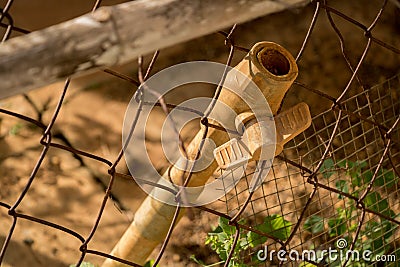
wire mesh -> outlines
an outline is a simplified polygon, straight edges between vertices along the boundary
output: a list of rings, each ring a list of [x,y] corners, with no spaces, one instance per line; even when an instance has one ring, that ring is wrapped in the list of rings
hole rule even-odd
[[[338,66],[349,69],[346,81],[337,85],[340,91],[337,95],[328,94],[318,86],[303,84],[301,75],[289,91],[285,100],[292,101],[289,94],[294,94],[314,108],[312,126],[289,143],[273,163],[272,169],[262,186],[255,192],[249,192],[250,174],[254,172],[254,165],[247,167],[246,174],[235,188],[218,201],[206,207],[197,207],[201,212],[209,214],[215,219],[219,217],[226,218],[234,229],[230,246],[226,252],[225,266],[266,265],[315,266],[334,266],[357,265],[352,259],[330,260],[325,255],[309,256],[293,261],[280,259],[276,254],[267,261],[254,260],[260,250],[306,251],[312,249],[320,253],[327,248],[337,246],[338,240],[347,240],[349,250],[369,249],[375,255],[393,255],[400,259],[400,232],[398,228],[400,221],[399,183],[400,149],[400,79],[398,74],[381,82],[368,76],[374,71],[373,59],[367,58],[372,49],[380,49],[389,57],[399,58],[400,50],[390,43],[380,39],[379,31],[375,32],[376,26],[393,3],[384,0],[368,24],[363,24],[333,4],[321,0],[310,3],[315,11],[309,22],[308,30],[297,54],[296,60],[301,68],[302,61],[312,60],[312,52],[317,49],[312,41],[315,28],[328,26],[336,35],[341,56],[331,60],[341,62]],[[59,142],[63,136],[54,129],[70,86],[68,78],[50,119],[46,123],[42,117],[44,110],[40,110],[28,95],[24,97],[37,111],[37,119],[0,107],[0,113],[31,124],[41,130],[40,146],[41,152],[15,201],[9,202],[0,199],[0,205],[7,219],[11,221],[0,255],[0,263],[5,260],[11,242],[22,221],[28,221],[55,230],[61,231],[67,236],[75,238],[79,244],[77,250],[78,258],[74,260],[79,266],[88,255],[96,255],[103,258],[111,258],[131,266],[139,266],[132,262],[112,256],[109,252],[92,249],[91,244],[110,198],[118,204],[118,198],[111,191],[117,177],[132,178],[116,170],[123,157],[123,148],[114,160],[84,151],[67,142]],[[29,196],[32,185],[36,180],[45,159],[53,149],[65,150],[81,161],[89,159],[105,165],[109,178],[104,187],[105,192],[90,230],[86,235],[51,220],[47,220],[19,211],[19,207]],[[14,21],[10,10],[17,0],[5,3],[1,10],[2,42],[15,35],[30,33],[29,31],[18,27],[18,21]],[[137,87],[146,80],[157,62],[158,51],[145,71],[142,57],[139,61],[139,73],[137,79],[109,69],[104,71]],[[241,37],[235,25],[229,32],[220,32],[229,52],[226,64],[230,65],[234,56],[249,50],[237,45]],[[364,42],[364,46],[359,45],[357,51],[348,51],[346,37],[340,28],[339,23],[346,23],[355,27],[351,34],[357,34]],[[261,228],[266,218],[284,221],[285,234],[282,238],[282,229],[265,231]],[[164,256],[175,228],[171,228],[163,246],[159,249],[155,264]],[[175,106],[162,100],[158,104],[166,114]],[[322,109],[316,105],[315,100],[329,102],[330,108]],[[206,113],[200,122],[206,127],[216,127],[208,122]],[[257,233],[258,243],[250,240],[249,232]],[[376,260],[368,263],[360,262],[361,266],[379,264]],[[397,261],[387,261],[385,266],[397,266]],[[101,0],[93,4],[92,11],[100,6]],[[238,255],[234,248],[245,247]],[[324,45],[323,40],[317,40],[320,47]],[[327,22],[320,22],[323,15]],[[393,38],[398,40],[398,36],[394,34]],[[199,240],[200,246],[205,241]]]

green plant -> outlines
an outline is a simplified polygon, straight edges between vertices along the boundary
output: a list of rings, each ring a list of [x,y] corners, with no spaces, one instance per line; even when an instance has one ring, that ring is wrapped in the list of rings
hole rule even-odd
[[[149,260],[142,266],[145,267],[152,267],[155,262],[155,260]],[[158,263],[156,266],[159,267]]]
[[[313,234],[319,234],[326,231],[331,239],[344,238],[350,244],[355,236],[359,223],[358,219],[356,201],[339,194],[337,198],[342,199],[346,198],[345,203],[345,207],[337,207],[335,217],[325,218],[317,215],[313,215],[307,218],[303,226],[305,230]],[[393,248],[391,244],[393,237],[398,226],[385,218],[379,217],[379,219],[371,220],[367,221],[361,228],[353,250],[362,251],[371,250],[371,263],[361,258],[357,261],[349,260],[348,266],[369,266],[379,256],[393,253]],[[373,172],[370,170],[366,170],[367,166],[366,162],[343,160],[337,163],[337,170],[332,159],[326,159],[322,165],[320,171],[324,178],[328,179],[334,174],[344,172],[345,176],[337,175],[344,178],[335,181],[335,188],[340,191],[351,195],[357,197],[367,188],[373,177]],[[382,168],[378,170],[377,175],[368,194],[365,197],[363,201],[366,207],[385,216],[393,218],[398,217],[392,209],[390,209],[388,200],[379,194],[379,189],[383,188],[387,190],[399,182],[399,179],[394,172]],[[333,266],[339,266],[343,263],[338,260],[329,262],[329,259],[323,259]],[[341,250],[346,254],[351,246],[349,245]],[[399,249],[395,253],[399,254]],[[304,266],[312,266],[306,264]]]
[[[205,242],[206,245],[210,245],[211,249],[217,253],[221,261],[210,265],[206,265],[201,261],[196,259],[194,255],[190,258],[202,266],[213,266],[222,263],[226,261],[234,243],[236,232],[236,227],[229,224],[229,220],[223,217],[219,218],[218,226],[213,229],[208,235]],[[268,237],[266,237],[251,231],[247,232],[240,228],[239,233],[239,238],[230,261],[229,264],[230,267],[246,267],[246,259],[243,255],[251,249],[266,242]],[[291,223],[287,221],[282,217],[277,215],[266,216],[262,224],[255,226],[254,228],[261,232],[268,234],[281,240],[285,240],[289,237],[291,230]],[[253,264],[259,262],[254,256],[251,260]],[[242,220],[238,223],[244,223]]]

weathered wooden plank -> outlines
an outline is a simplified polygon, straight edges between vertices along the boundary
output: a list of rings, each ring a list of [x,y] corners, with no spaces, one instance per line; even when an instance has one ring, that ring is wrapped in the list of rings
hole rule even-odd
[[[140,0],[109,7],[103,7],[94,12],[60,24],[22,36],[11,39],[0,45],[0,99],[25,92],[60,80],[70,76],[95,70],[100,67],[122,64],[134,59],[141,55],[217,31],[237,23],[241,23],[264,15],[309,2],[304,0],[269,1],[262,0]]]

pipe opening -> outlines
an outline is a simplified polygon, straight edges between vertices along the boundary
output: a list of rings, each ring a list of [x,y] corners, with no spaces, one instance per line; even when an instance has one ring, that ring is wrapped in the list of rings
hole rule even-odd
[[[263,50],[258,53],[260,53],[259,58],[261,61],[261,63],[265,69],[266,69],[271,73],[277,76],[282,76],[288,74],[290,70],[290,64],[288,60],[283,54],[276,50],[268,49],[267,50]]]

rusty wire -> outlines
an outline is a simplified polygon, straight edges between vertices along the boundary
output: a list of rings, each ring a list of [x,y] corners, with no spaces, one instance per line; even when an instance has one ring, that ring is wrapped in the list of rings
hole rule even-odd
[[[399,134],[400,118],[398,111],[388,124],[377,119],[371,111],[368,117],[356,103],[356,108],[350,109],[347,104],[360,98],[366,99],[369,108],[373,105],[370,95],[375,93],[376,88],[366,88],[359,73],[372,44],[382,47],[395,55],[400,53],[399,49],[374,36],[374,28],[387,8],[388,1],[384,0],[375,17],[369,25],[365,25],[336,9],[329,4],[327,0],[312,1],[315,9],[308,30],[297,54],[296,61],[300,62],[304,56],[319,16],[325,14],[338,39],[341,53],[351,75],[338,97],[331,96],[321,90],[296,81],[294,85],[331,102],[331,110],[315,115],[313,120],[324,120],[326,128],[317,129],[314,122],[312,131],[305,132],[299,137],[294,139],[277,159],[279,163],[274,164],[273,168],[287,169],[286,178],[290,180],[290,176],[299,175],[304,178],[304,184],[313,187],[299,213],[288,238],[283,241],[270,234],[260,231],[251,224],[243,223],[240,219],[245,217],[249,218],[259,212],[252,206],[258,201],[267,201],[267,196],[261,187],[261,196],[255,197],[256,193],[245,189],[235,188],[234,196],[226,197],[220,201],[226,206],[226,213],[207,207],[196,207],[201,211],[228,219],[230,224],[236,228],[234,244],[224,265],[229,265],[241,231],[252,231],[273,241],[277,248],[287,250],[292,247],[291,243],[299,233],[313,201],[318,201],[318,194],[322,189],[354,201],[358,210],[358,224],[350,248],[354,248],[368,214],[383,218],[399,226],[400,220],[372,209],[365,204],[365,198],[369,194],[382,166],[387,165],[399,176],[399,162],[393,160],[400,155],[393,148],[400,148],[399,140],[392,137]],[[105,252],[89,249],[90,243],[98,227],[106,205],[110,198],[114,181],[118,176],[132,178],[131,176],[116,172],[116,167],[123,157],[124,148],[130,140],[137,121],[141,113],[141,107],[147,104],[141,96],[141,90],[150,90],[152,89],[139,87],[149,76],[157,61],[158,51],[145,71],[143,61],[139,59],[139,69],[138,80],[111,69],[104,69],[103,71],[119,79],[125,80],[142,89],[136,91],[135,97],[139,105],[127,142],[123,144],[116,159],[107,159],[70,146],[54,142],[52,130],[64,101],[64,97],[69,87],[70,78],[66,82],[50,122],[46,125],[41,119],[31,118],[0,107],[0,114],[11,116],[39,127],[43,133],[40,141],[42,151],[22,192],[14,203],[6,203],[0,200],[0,207],[6,209],[13,222],[0,252],[0,263],[3,261],[18,220],[28,220],[61,231],[78,239],[81,243],[80,249],[81,255],[77,262],[78,267],[88,253],[106,258],[110,258],[130,266],[140,266],[132,262],[111,255]],[[19,212],[18,207],[27,194],[50,147],[67,151],[83,158],[89,158],[104,164],[108,167],[109,180],[97,216],[90,232],[86,237],[72,230],[57,224]],[[345,148],[334,148],[333,144],[336,137],[343,139],[342,133],[347,131],[340,125],[348,120],[355,120],[369,125],[378,131],[383,144],[377,162],[370,168],[373,174],[366,189],[358,196],[339,190],[331,184],[321,180],[321,170],[326,159],[331,158],[338,164],[339,158],[333,157],[341,149],[345,160],[352,157]],[[344,38],[332,15],[348,22],[361,29],[367,42],[356,65],[352,64],[347,53]],[[13,33],[28,34],[28,30],[20,28],[9,13],[14,1],[9,0],[1,10],[0,27],[5,29],[2,39],[4,43]],[[236,25],[228,32],[219,32],[225,39],[225,44],[229,52],[226,61],[228,67],[231,63],[235,51],[246,51],[250,49],[236,45],[234,37]],[[205,128],[203,139],[204,140],[210,127],[219,128],[209,123],[208,117],[217,100],[226,76],[226,70],[213,96],[213,103],[205,113],[189,109],[185,110],[202,115],[201,123]],[[155,261],[154,267],[163,256],[173,233],[180,209],[178,204],[171,226]],[[160,96],[157,104],[167,114],[175,105],[166,102]],[[185,196],[178,191],[155,185],[169,191],[185,202]],[[352,86],[356,81],[362,92],[352,92]],[[187,186],[191,177],[191,171],[188,177],[182,177],[182,184]],[[327,139],[322,138],[319,134],[327,129],[330,135]],[[91,10],[96,10],[101,4],[101,0],[96,0]],[[330,124],[325,122],[332,114],[336,120]],[[186,153],[183,141],[179,137],[181,149]],[[280,179],[272,169],[272,180]],[[324,265],[310,260],[305,260],[318,266]],[[278,204],[283,202],[279,197],[279,189],[277,188]],[[290,155],[289,151],[295,151],[296,158]],[[301,147],[306,147],[308,152],[304,153]],[[246,183],[249,174],[242,178]],[[196,156],[201,155],[201,145]],[[318,150],[317,157],[311,154]],[[287,264],[281,260],[278,265]],[[33,103],[30,98],[26,97],[28,102]],[[358,138],[351,132],[353,139]],[[400,242],[398,235],[395,242]],[[400,104],[393,104],[398,108]],[[233,208],[231,203],[236,203]]]

